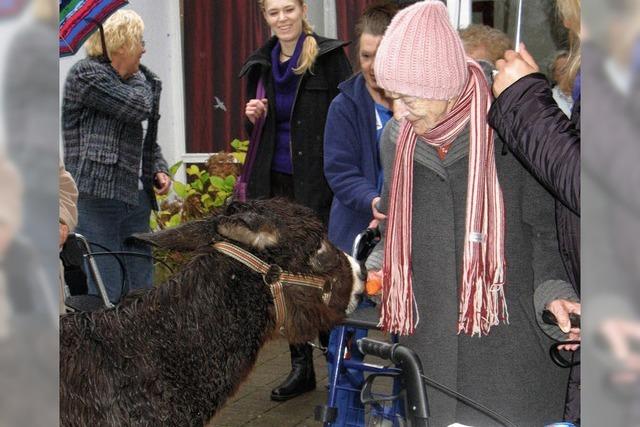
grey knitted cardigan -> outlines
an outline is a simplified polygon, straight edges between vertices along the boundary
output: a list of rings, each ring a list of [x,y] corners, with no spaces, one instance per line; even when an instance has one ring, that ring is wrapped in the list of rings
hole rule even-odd
[[[415,350],[421,358],[426,375],[474,399],[509,418],[519,427],[538,426],[561,419],[568,372],[554,365],[547,354],[551,341],[536,324],[533,302],[534,289],[545,281],[553,279],[567,280],[559,254],[556,234],[553,199],[518,162],[511,154],[501,154],[502,143],[496,140],[496,168],[504,196],[506,224],[505,251],[507,266],[505,291],[509,314],[509,324],[492,327],[489,335],[479,338],[456,334],[458,313],[458,290],[461,279],[466,210],[469,135],[468,128],[454,142],[445,159],[441,161],[433,148],[419,141],[416,147],[414,159],[412,252],[412,270],[415,296],[420,315],[415,334],[400,341]],[[501,425],[493,420],[434,389],[429,389],[429,402],[433,427],[447,426],[453,422],[482,427]],[[391,177],[399,123],[392,119],[388,122],[381,140],[381,156],[385,177]],[[386,211],[390,182],[384,181],[382,209]]]
[[[67,170],[74,176],[81,197],[92,197],[118,200],[131,205],[138,205],[138,174],[142,157],[142,185],[153,202],[153,207],[157,209],[153,189],[153,178],[156,172],[169,170],[156,141],[161,83],[157,76],[142,65],[141,71],[124,82],[110,64],[91,58],[86,58],[75,64],[70,70],[66,80],[62,108],[62,131],[65,155],[64,159]],[[143,120],[148,120],[147,131],[143,141]]]

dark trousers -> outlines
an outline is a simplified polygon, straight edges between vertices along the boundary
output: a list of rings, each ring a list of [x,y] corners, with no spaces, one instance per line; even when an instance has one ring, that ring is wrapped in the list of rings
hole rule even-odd
[[[111,251],[131,251],[151,256],[151,248],[147,245],[125,240],[134,233],[150,232],[149,220],[151,212],[151,201],[145,190],[139,190],[139,203],[136,207],[120,201],[108,199],[80,197],[78,201],[78,225],[76,231],[84,236],[91,242],[101,246],[92,246],[92,250],[96,252]],[[151,259],[131,256],[118,256],[123,264],[119,263],[117,258],[113,256],[98,256],[96,260],[110,300],[115,303],[119,301],[122,296],[123,291],[138,289],[147,289],[152,287],[152,279],[153,265]],[[88,285],[90,294],[98,295],[97,287],[89,277]]]

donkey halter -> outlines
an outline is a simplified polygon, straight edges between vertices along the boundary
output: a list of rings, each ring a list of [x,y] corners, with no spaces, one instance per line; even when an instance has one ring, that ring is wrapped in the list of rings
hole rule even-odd
[[[276,312],[276,323],[277,327],[283,325],[287,317],[287,313],[283,290],[284,285],[291,285],[307,287],[318,289],[322,292],[322,300],[327,306],[330,301],[332,290],[330,285],[326,285],[326,280],[320,277],[292,273],[284,270],[279,266],[275,264],[269,264],[265,262],[251,253],[233,244],[226,242],[217,242],[212,244],[213,248],[219,252],[232,258],[240,262],[254,271],[261,274],[264,282],[270,289],[273,299]]]

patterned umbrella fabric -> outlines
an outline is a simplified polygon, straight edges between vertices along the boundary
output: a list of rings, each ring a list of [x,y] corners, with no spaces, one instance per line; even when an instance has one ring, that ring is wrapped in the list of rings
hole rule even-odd
[[[59,37],[59,56],[69,56],[75,54],[85,41],[98,27],[103,22],[115,11],[129,2],[126,0],[60,0]]]

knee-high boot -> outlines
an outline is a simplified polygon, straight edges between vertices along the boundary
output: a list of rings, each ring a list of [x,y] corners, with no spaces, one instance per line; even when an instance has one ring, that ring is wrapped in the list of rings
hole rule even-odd
[[[285,401],[295,397],[306,392],[313,391],[316,387],[316,383],[313,362],[313,348],[307,343],[303,344],[290,345],[291,359],[292,369],[285,381],[271,391],[271,399],[277,401]]]

